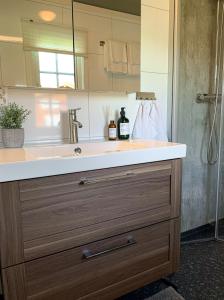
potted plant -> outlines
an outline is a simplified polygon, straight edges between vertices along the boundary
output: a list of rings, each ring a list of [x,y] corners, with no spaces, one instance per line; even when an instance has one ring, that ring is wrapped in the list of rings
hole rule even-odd
[[[23,123],[31,112],[31,111],[23,108],[25,107],[15,104],[17,103],[10,103],[7,105],[1,105],[0,108],[0,126],[2,133],[2,138],[3,146],[7,148],[21,148],[24,144],[24,128],[22,128]]]

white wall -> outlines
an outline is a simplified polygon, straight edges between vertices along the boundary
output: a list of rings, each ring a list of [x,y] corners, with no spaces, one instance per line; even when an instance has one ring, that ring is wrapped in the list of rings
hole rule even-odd
[[[169,0],[142,0],[141,11],[142,16],[141,17],[141,91],[150,91],[155,92],[158,100],[162,108],[163,118],[165,127],[169,132],[169,118],[167,118],[168,108],[168,84],[169,62],[169,51],[172,51],[169,40],[170,12]]]

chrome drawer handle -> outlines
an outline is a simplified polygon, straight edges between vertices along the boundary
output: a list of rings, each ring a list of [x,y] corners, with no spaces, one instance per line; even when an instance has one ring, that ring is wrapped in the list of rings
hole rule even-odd
[[[123,179],[124,178],[131,177],[137,175],[133,172],[127,172],[121,175],[108,176],[104,177],[100,177],[95,179],[93,178],[94,179],[89,179],[84,177],[80,179],[79,184],[80,185],[88,185],[97,183],[110,181],[115,180]]]
[[[117,250],[131,246],[137,243],[132,236],[129,236],[127,239],[126,243],[122,245],[116,246],[106,250],[94,253],[89,249],[84,249],[82,253],[83,255],[83,259],[89,260],[89,259],[100,256],[104,254],[106,254]]]
[[[79,185],[87,185],[110,181],[123,179],[126,178],[136,177],[137,176],[147,174],[152,174],[156,172],[163,171],[169,171],[171,175],[171,165],[166,165],[164,166],[160,166],[148,167],[137,169],[129,170],[121,172],[117,174],[107,175],[99,177],[94,178],[90,178],[84,177],[80,178]]]

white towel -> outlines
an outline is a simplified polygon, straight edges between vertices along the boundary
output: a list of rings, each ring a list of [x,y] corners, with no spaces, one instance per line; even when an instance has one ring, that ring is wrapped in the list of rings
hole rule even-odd
[[[161,111],[158,100],[144,100],[146,101],[142,101],[139,107],[133,130],[133,138],[140,139],[145,139],[156,140],[167,141],[167,135],[165,131],[164,124]]]
[[[128,43],[127,46],[128,67],[128,75],[135,76],[141,75],[140,74],[140,44],[138,43],[134,43],[134,42],[132,43]]]
[[[107,40],[104,46],[104,67],[107,72],[126,74],[127,74],[127,47],[125,42],[118,41],[112,40]]]

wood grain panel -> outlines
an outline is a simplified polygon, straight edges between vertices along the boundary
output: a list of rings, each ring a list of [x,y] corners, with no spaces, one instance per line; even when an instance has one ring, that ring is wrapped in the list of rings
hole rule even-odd
[[[171,185],[172,161],[166,161],[160,163],[146,164],[86,172],[29,180],[20,181],[20,194],[22,209],[22,220],[25,254],[25,259],[28,260],[72,248],[95,240],[104,238],[115,234],[119,234],[127,230],[131,230],[166,220],[170,218],[171,214]]]
[[[172,262],[169,248],[171,231],[173,226],[171,221],[148,227],[106,239],[80,247],[33,261],[25,263],[27,283],[27,299],[38,300],[48,300],[52,299],[57,300],[62,299],[73,300],[82,298],[95,293],[99,294],[99,290],[104,295],[102,299],[113,299],[111,297],[107,298],[102,291],[110,286],[112,286],[130,279],[129,289],[140,274],[148,274],[148,283],[155,278],[153,273],[163,275],[158,271],[160,267],[165,268],[167,273],[172,271]],[[83,250],[88,250],[95,253],[103,251],[109,247],[113,248],[117,245],[119,245],[130,236],[137,243],[120,249],[103,254],[89,260],[83,259]],[[124,286],[122,291],[126,292],[128,286]],[[122,294],[121,286],[118,294]]]
[[[121,281],[90,294],[79,298],[79,300],[112,300],[116,299],[121,296],[126,294],[139,288],[143,287],[148,284],[158,280],[162,277],[165,277],[171,273],[171,266],[170,262],[165,262],[167,263],[159,264],[155,267],[153,269],[147,270],[125,280]],[[72,300],[72,298],[68,298],[66,294],[66,299],[71,300]],[[54,300],[59,300],[59,298],[58,298]]]
[[[177,272],[180,264],[180,218],[178,218],[173,220],[171,228],[170,243],[170,259],[172,262],[172,273],[173,273]]]
[[[32,179],[20,181],[21,201],[24,201],[34,199],[40,199],[48,195],[49,197],[58,195],[66,193],[71,193],[76,192],[78,188],[77,184],[80,180],[80,178],[85,177],[90,179],[103,178],[110,178],[116,176],[125,176],[126,174],[130,174],[131,170],[137,174],[139,170],[140,173],[151,173],[152,177],[156,176],[159,171],[159,176],[170,174],[172,166],[172,161],[163,161],[165,162],[160,162],[145,164],[135,165],[120,167],[105,169],[76,173],[63,175],[40,178],[36,179]]]
[[[182,171],[182,159],[172,160],[172,167],[171,186],[171,208],[172,206],[171,213],[171,217],[174,218],[178,217],[180,216],[181,200],[181,191]]]
[[[181,185],[181,160],[161,162],[56,176],[44,178],[5,183],[0,184],[0,238],[2,275],[5,300],[76,300],[112,300],[126,293],[176,271],[179,265],[180,241],[180,226],[179,221]],[[88,250],[87,254],[95,256],[87,259],[82,254]]]
[[[56,200],[57,204],[49,204],[53,199],[49,199],[47,195],[45,197],[45,206],[41,208],[29,210],[22,213],[24,242],[34,239],[66,231],[93,225],[98,223],[102,223],[106,221],[120,218],[137,213],[143,212],[151,209],[170,205],[170,176],[149,179],[145,173],[144,177],[139,177],[134,180],[128,179],[114,180],[108,184],[97,183],[87,187],[85,185],[81,186],[79,192],[66,194],[62,196],[53,196]],[[35,202],[39,201],[36,198]]]
[[[2,276],[4,292],[4,299],[7,300],[25,300],[27,299],[26,286],[25,265],[24,264],[20,264],[9,268],[4,269],[2,272]]]
[[[23,248],[23,241],[21,223],[21,211],[19,195],[19,189],[18,182],[14,182],[6,183],[0,183],[0,227],[1,263],[2,268],[23,262],[24,253]]]
[[[2,271],[3,277],[4,292],[5,300],[59,300],[63,299],[70,300],[80,299],[85,300],[111,300],[131,291],[154,281],[175,271],[179,257],[179,249],[177,245],[179,242],[179,219],[175,219],[155,225],[102,240],[80,247],[15,266],[7,268]],[[115,250],[100,255],[89,260],[83,259],[83,251],[89,250],[95,253],[105,251],[105,249],[115,249]],[[121,245],[129,238],[136,243],[123,248],[117,249],[115,245]]]
[[[159,208],[137,214],[135,214],[114,220],[111,220],[103,223],[99,223],[94,225],[90,227],[79,228],[74,230],[68,231],[34,240],[28,241],[24,243],[24,252],[25,260],[33,259],[37,257],[41,257],[75,247],[88,243],[92,241],[103,239],[107,237],[119,234],[147,226],[148,225],[155,224],[157,220],[164,221],[169,219],[171,214],[170,207],[164,206]]]

